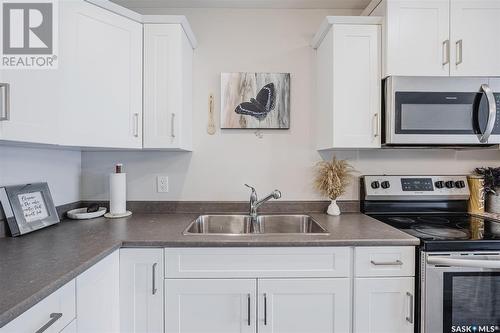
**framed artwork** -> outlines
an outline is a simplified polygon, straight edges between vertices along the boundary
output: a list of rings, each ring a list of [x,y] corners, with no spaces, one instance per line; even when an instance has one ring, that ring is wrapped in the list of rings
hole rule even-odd
[[[223,73],[221,76],[221,129],[290,129],[290,73]]]
[[[21,185],[2,187],[0,189],[0,199],[12,236],[17,236],[31,232],[59,222],[59,218],[47,183],[34,183]]]

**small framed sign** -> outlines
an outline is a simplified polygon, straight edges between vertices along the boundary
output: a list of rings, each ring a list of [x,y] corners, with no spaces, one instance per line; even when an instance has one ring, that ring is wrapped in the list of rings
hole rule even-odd
[[[31,232],[59,222],[60,221],[47,183],[35,183],[30,184],[0,187],[0,199],[12,236],[17,236]]]

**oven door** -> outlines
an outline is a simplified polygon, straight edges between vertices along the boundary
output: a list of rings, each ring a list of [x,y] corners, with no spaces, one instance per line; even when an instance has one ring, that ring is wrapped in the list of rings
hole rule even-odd
[[[386,131],[385,144],[433,145],[445,145],[492,144],[500,143],[500,94],[495,94],[493,90],[489,85],[489,78],[482,81],[475,79],[457,81],[453,89],[448,90],[447,86],[428,89],[420,89],[420,83],[418,78],[411,79],[394,77],[387,79],[386,89]],[[400,79],[406,79],[402,84]]]
[[[484,253],[466,254],[468,253],[434,254],[423,255],[426,261],[424,282],[422,286],[422,324],[421,322],[422,332],[428,333],[475,332],[500,332],[500,254]]]

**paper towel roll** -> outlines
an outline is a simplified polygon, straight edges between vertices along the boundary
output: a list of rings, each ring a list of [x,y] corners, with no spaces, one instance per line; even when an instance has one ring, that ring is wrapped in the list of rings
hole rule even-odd
[[[122,214],[126,213],[126,173],[112,173],[109,178],[110,188],[110,214]]]

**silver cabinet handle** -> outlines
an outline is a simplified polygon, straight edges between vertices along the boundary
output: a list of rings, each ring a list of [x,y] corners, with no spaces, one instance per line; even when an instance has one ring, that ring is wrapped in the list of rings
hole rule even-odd
[[[7,83],[0,83],[0,115],[0,121],[6,121],[10,120],[10,85]]]
[[[442,65],[444,66],[450,63],[450,42],[449,40],[445,40],[443,43],[443,60]]]
[[[406,294],[408,301],[408,316],[406,316],[406,321],[413,325],[414,321],[414,299],[413,295],[409,292],[406,293]]]
[[[251,326],[251,295],[249,292],[247,295],[247,325],[250,326]]]
[[[268,294],[264,293],[264,325],[267,325],[267,295]]]
[[[373,125],[372,123],[373,129],[373,135],[375,138],[379,136],[379,123],[378,118],[379,120],[379,115],[377,112],[373,117]]]
[[[463,42],[461,39],[456,42],[456,53],[457,57],[456,64],[457,66],[461,64],[463,61]]]
[[[152,266],[152,295],[155,295],[157,291],[156,284],[156,271],[157,263],[154,263]]]
[[[134,137],[138,137],[139,135],[139,113],[134,113]]]
[[[41,333],[45,331],[51,326],[64,315],[61,313],[51,313],[49,317],[50,317],[50,320],[48,322],[35,332],[36,333]]]
[[[373,261],[370,261],[372,265],[377,266],[399,266],[403,265],[403,262],[399,260],[398,260],[391,262],[378,262],[371,260]]]
[[[175,138],[175,113],[172,113],[171,116],[171,137],[174,138]]]
[[[485,93],[488,103],[488,109],[489,109],[487,125],[485,131],[480,138],[480,143],[486,143],[493,131],[496,121],[496,114],[497,114],[495,97],[490,87],[486,84],[481,84],[481,90]]]

